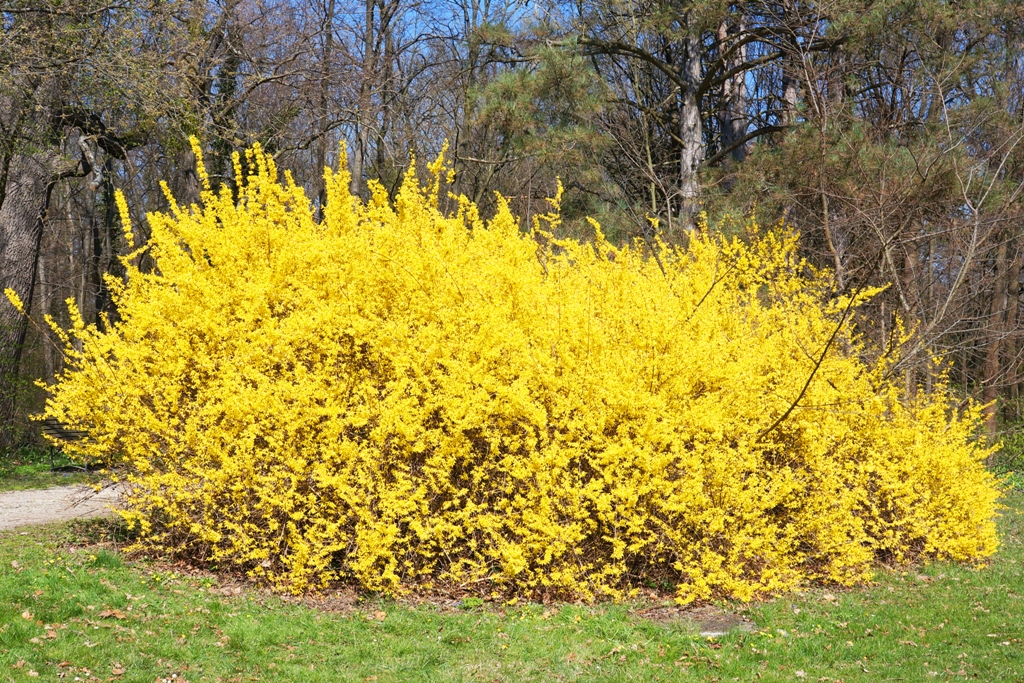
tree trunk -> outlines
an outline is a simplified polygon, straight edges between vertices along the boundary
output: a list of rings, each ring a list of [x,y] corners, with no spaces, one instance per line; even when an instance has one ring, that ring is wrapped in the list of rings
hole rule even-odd
[[[57,154],[16,155],[11,159],[3,201],[0,207],[0,291],[11,289],[23,303],[27,314],[31,305],[37,277],[39,253],[47,205],[57,174]],[[0,449],[15,446],[16,432],[14,423],[17,405],[19,367],[29,319],[4,300],[0,302]]]
[[[697,95],[697,89],[701,81],[701,36],[690,33],[684,39],[685,48],[681,73],[688,86],[680,93],[680,121],[679,136],[681,141],[680,152],[680,222],[689,229],[693,228],[694,218],[700,209],[699,197],[700,193],[699,170],[704,158],[704,149],[701,107]]]
[[[324,47],[321,59],[318,112],[320,133],[316,146],[316,153],[314,182],[317,189],[316,221],[322,221],[327,199],[324,175],[327,164],[327,151],[330,114],[329,109],[329,90],[331,74],[330,66],[333,56],[335,9],[335,0],[328,0],[322,30],[324,37]]]
[[[197,170],[197,159],[190,148],[184,147],[175,156],[173,167],[177,171],[168,183],[172,194],[178,204],[185,207],[198,202],[200,195],[200,185]]]
[[[1017,367],[1018,363],[1017,323],[1020,291],[1021,256],[1018,244],[1014,244],[1010,247],[1012,254],[1007,272],[1006,295],[1008,299],[1003,327],[1006,333],[1003,343],[1003,356],[1006,360],[1006,379],[1005,384],[1010,390],[1011,405],[1005,416],[1011,421],[1019,419],[1019,400]]]
[[[784,53],[782,59],[782,72],[781,123],[786,126],[794,126],[797,122],[797,105],[799,101],[799,86],[803,75],[801,49],[796,39],[796,32],[786,36]],[[785,20],[800,23],[800,17],[792,3],[786,2],[784,6]]]
[[[747,146],[738,142],[746,135],[747,123],[746,113],[747,109],[747,92],[744,72],[727,79],[722,85],[720,113],[721,141],[722,150],[732,148],[731,156],[739,163],[746,158]],[[732,52],[723,65],[726,71],[743,64],[746,60],[746,46],[743,45]],[[717,35],[721,51],[727,49],[729,41],[728,24],[723,21],[719,27]],[[741,16],[734,37],[741,37],[745,30],[745,22]]]
[[[364,176],[367,171],[368,149],[371,138],[374,118],[372,110],[372,99],[375,82],[376,64],[376,52],[375,25],[377,0],[365,0],[364,47],[362,70],[362,79],[357,106],[357,121],[352,159],[352,169],[351,190],[354,195],[367,197],[368,191]]]
[[[37,279],[38,294],[37,311],[37,317],[52,314],[55,289],[50,279],[54,270],[53,265],[48,258],[45,243],[41,248],[38,260]],[[52,383],[62,366],[62,358],[55,344],[51,330],[45,327],[40,331],[43,339],[43,353],[44,373],[43,380],[48,383]]]
[[[94,301],[95,322],[101,329],[105,329],[106,321],[115,322],[118,318],[117,313],[107,281],[106,276],[123,277],[124,271],[118,259],[120,235],[117,224],[119,220],[117,212],[113,179],[114,169],[114,159],[108,156],[102,167],[101,193],[103,212],[98,224],[94,224],[93,241],[93,251],[91,266],[95,278]]]
[[[799,100],[799,87],[801,75],[799,47],[795,44],[791,44],[782,59],[782,104],[781,121],[784,126],[795,126],[798,121],[797,107]]]
[[[989,328],[984,373],[983,401],[988,404],[985,410],[985,429],[990,438],[995,439],[999,429],[997,400],[1001,372],[1000,353],[1002,340],[1005,334],[1003,320],[1008,304],[1008,281],[1007,242],[1004,238],[999,244],[996,261],[996,272],[994,278],[992,299],[990,307]]]

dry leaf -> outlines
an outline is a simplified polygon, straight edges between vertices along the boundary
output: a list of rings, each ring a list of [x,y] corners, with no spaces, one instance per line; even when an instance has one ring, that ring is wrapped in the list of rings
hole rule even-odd
[[[119,664],[115,664],[111,670],[112,675],[119,676],[123,675],[127,670]]]
[[[11,563],[11,567],[15,569],[19,569],[20,567],[19,563],[16,561],[12,561]]]
[[[14,669],[19,669],[24,667],[26,663],[25,660],[19,660],[13,665],[12,665]]]
[[[386,613],[383,611],[378,611],[380,610],[373,612],[373,618],[379,621],[383,621],[386,617]]]
[[[21,613],[22,618],[27,619],[25,620],[30,620],[34,617],[33,616],[28,610],[26,610]]]
[[[33,670],[28,670],[27,675],[31,677],[36,677],[39,675],[37,671]]]
[[[98,613],[97,617],[113,617],[117,619],[127,619],[127,614],[121,610],[117,609],[112,609],[110,610],[105,610]]]

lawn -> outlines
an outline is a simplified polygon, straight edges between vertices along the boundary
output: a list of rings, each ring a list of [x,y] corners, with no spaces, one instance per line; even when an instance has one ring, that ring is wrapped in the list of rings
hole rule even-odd
[[[58,471],[51,470],[50,452],[45,447],[24,447],[12,452],[0,453],[0,492],[44,488],[63,485],[87,483],[97,483],[101,479],[99,475],[70,469],[75,463],[58,451],[53,456],[52,464]],[[66,468],[61,472],[59,468]]]
[[[759,629],[715,638],[700,637],[689,624],[673,621],[656,623],[637,616],[638,605],[492,605],[469,599],[460,605],[386,601],[374,598],[321,600],[333,611],[305,602],[288,600],[221,578],[187,573],[181,568],[122,555],[117,550],[115,523],[96,521],[0,532],[0,681],[56,680],[75,681],[404,681],[923,681],[940,680],[1024,681],[1024,495],[1011,494],[1002,521],[1002,549],[985,568],[940,563],[880,572],[874,585],[852,591],[819,588],[761,603],[724,605],[752,619]]]

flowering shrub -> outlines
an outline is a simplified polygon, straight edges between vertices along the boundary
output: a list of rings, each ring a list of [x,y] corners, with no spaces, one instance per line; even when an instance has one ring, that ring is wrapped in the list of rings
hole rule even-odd
[[[866,579],[876,559],[903,561],[923,556],[971,560],[994,552],[997,489],[981,462],[989,451],[974,439],[980,411],[972,405],[959,412],[945,388],[907,400],[885,360],[867,364],[864,343],[850,326],[848,313],[871,293],[828,299],[829,278],[798,259],[794,233],[750,227],[747,242],[696,234],[685,251],[656,244],[657,259],[605,241],[596,222],[594,243],[557,240],[558,204],[526,235],[503,201],[489,221],[464,197],[453,216],[437,208],[445,170],[436,162],[424,186],[410,170],[393,204],[379,184],[366,204],[349,194],[347,174],[327,172],[329,202],[319,225],[303,192],[257,148],[247,153],[248,176],[236,158],[239,193],[204,191],[201,205],[149,215],[154,272],[141,272],[128,256],[128,284],[113,283],[121,320],[103,332],[73,316],[71,366],[52,388],[46,413],[95,437],[78,445],[82,456],[120,457],[130,483],[126,519],[141,530],[140,545],[245,571],[283,590],[299,591],[341,578],[389,594],[417,585],[453,585],[507,594],[621,598],[643,580],[675,585],[680,602],[719,596],[751,597],[813,580],[849,584]]]

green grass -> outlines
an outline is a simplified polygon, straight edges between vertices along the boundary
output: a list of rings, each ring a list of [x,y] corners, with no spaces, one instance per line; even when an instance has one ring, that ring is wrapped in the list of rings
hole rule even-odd
[[[57,680],[70,681],[379,681],[871,681],[1024,681],[1024,494],[1013,493],[1002,521],[1002,549],[986,568],[940,563],[899,571],[881,571],[874,585],[855,590],[814,589],[766,603],[727,606],[744,612],[760,626],[756,633],[735,633],[713,640],[699,637],[687,626],[655,624],[636,617],[628,606],[495,606],[467,600],[463,610],[367,599],[344,611],[325,612],[253,589],[228,597],[213,577],[180,573],[164,565],[130,560],[117,551],[112,522],[95,522],[0,532],[0,681]]]
[[[97,473],[51,471],[49,453],[45,447],[24,447],[14,451],[0,454],[0,492],[9,491],[46,488],[63,485],[86,483],[91,484],[99,482],[101,478]],[[53,461],[55,468],[74,464],[62,453],[56,452]]]

